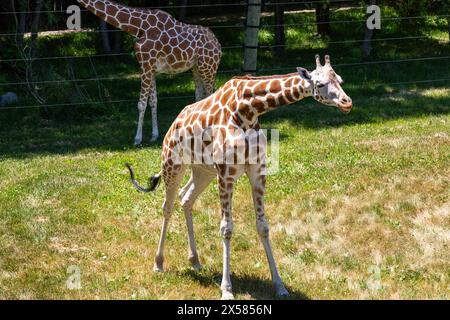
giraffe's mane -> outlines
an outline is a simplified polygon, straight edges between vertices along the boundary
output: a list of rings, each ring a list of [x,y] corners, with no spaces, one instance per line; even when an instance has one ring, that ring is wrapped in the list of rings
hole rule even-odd
[[[238,76],[233,77],[232,79],[245,80],[262,80],[275,79],[291,77],[299,74],[297,73],[288,73],[290,74],[279,75],[261,76],[254,76],[250,75]]]

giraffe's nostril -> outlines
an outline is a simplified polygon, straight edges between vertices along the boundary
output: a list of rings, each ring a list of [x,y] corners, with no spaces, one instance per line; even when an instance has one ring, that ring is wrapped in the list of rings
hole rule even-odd
[[[344,105],[348,105],[352,104],[352,102],[351,98],[347,97],[343,97],[340,101],[340,103]]]

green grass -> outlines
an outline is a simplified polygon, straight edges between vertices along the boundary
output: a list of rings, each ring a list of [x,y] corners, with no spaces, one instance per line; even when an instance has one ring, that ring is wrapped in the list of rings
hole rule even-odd
[[[310,99],[269,113],[260,119],[264,128],[280,130],[280,171],[268,178],[266,206],[274,252],[283,279],[294,299],[345,299],[430,298],[449,299],[450,280],[450,215],[449,183],[450,169],[450,91],[446,82],[418,85],[393,86],[384,83],[448,77],[449,59],[443,60],[335,68],[345,79],[344,89],[355,101],[351,115],[343,115]],[[203,271],[197,274],[190,270],[187,258],[187,238],[183,212],[178,204],[171,221],[166,249],[166,273],[154,274],[151,270],[162,219],[163,187],[150,195],[139,194],[132,187],[123,164],[131,161],[141,180],[160,169],[161,142],[136,149],[132,147],[136,124],[135,102],[123,104],[52,109],[45,115],[42,110],[0,110],[0,298],[129,299],[214,299],[220,297],[221,259],[220,219],[217,187],[212,183],[195,205],[194,223]],[[256,231],[248,181],[243,177],[237,184],[234,200],[235,231],[232,242],[232,280],[237,298],[248,299],[273,298],[268,267]],[[331,53],[332,63],[361,62],[360,44],[331,44],[315,37],[312,27],[308,29],[289,28],[287,57],[276,60],[268,49],[260,55],[260,68],[311,66],[315,53]],[[450,55],[444,21],[431,21],[418,28],[406,30],[393,22],[377,34],[378,38],[423,34],[429,35],[430,39],[383,43],[376,46],[376,60]],[[137,99],[139,90],[138,67],[132,58],[100,59],[94,63],[98,76],[121,76],[123,80],[84,84],[78,89],[92,99]],[[86,35],[44,38],[39,45],[49,55],[95,53],[96,38]],[[158,78],[159,96],[192,95],[192,78],[188,75]],[[161,131],[165,132],[177,114],[191,99],[160,100],[159,109]],[[73,85],[60,85],[43,87],[44,92],[53,94],[49,103],[84,101]],[[349,28],[335,23],[332,41],[362,38],[362,27]],[[81,290],[67,290],[67,270],[73,264],[81,269]],[[92,77],[92,66],[84,59],[73,66],[77,78]],[[47,63],[42,66],[50,75],[64,77],[67,63]],[[224,55],[222,70],[236,68],[242,53],[229,52]],[[355,10],[333,12],[334,20],[361,19],[362,12]],[[286,23],[314,20],[310,14],[289,14]],[[235,44],[236,36],[219,30],[218,35],[224,46]],[[149,140],[150,122],[147,118],[144,136]],[[273,35],[265,31],[261,40],[268,42]],[[218,77],[222,84],[232,74]]]

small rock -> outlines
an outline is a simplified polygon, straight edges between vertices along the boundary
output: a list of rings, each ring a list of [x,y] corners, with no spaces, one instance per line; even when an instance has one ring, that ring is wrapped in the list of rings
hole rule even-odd
[[[3,107],[8,106],[17,102],[18,100],[18,98],[16,94],[12,92],[8,92],[6,93],[0,97],[0,106]]]

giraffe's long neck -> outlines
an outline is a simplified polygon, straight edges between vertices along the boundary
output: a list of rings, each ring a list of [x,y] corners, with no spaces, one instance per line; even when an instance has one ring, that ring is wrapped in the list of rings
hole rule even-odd
[[[114,2],[109,0],[77,0],[80,4],[100,18],[110,24],[136,37],[139,37],[143,31],[142,27],[142,22],[141,13],[137,10]],[[134,11],[135,15],[131,15]]]
[[[298,73],[294,73],[283,76],[263,78],[250,78],[243,80],[241,92],[237,110],[240,116],[249,124],[256,122],[258,117],[267,112],[275,109],[281,106],[294,103],[306,97],[311,95],[311,84],[307,81],[301,78]]]

